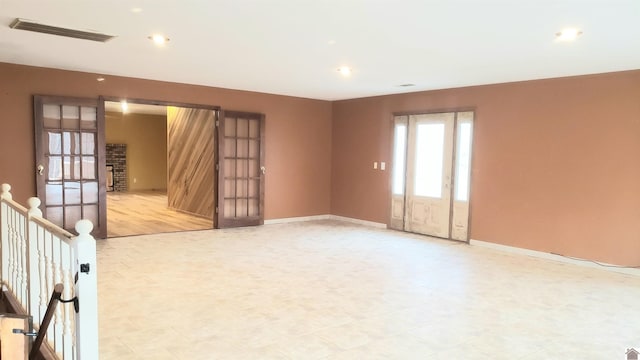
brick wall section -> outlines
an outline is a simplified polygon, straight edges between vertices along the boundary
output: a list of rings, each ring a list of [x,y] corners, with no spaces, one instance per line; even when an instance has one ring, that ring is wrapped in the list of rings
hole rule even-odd
[[[127,191],[128,188],[127,183],[126,149],[126,144],[106,144],[106,165],[112,165],[114,169],[114,191]]]

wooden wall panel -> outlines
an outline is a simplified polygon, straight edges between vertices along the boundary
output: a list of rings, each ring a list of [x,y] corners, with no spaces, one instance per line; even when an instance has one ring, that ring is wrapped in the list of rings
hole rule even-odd
[[[167,107],[168,182],[167,190],[169,207],[182,211],[213,219],[215,204],[214,200],[215,178],[215,140],[214,136],[215,126],[215,115],[213,110]]]

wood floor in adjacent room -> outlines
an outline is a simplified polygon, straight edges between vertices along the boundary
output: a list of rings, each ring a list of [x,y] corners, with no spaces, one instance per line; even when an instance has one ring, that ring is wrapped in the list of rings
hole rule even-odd
[[[107,192],[107,233],[108,238],[127,236],[193,230],[213,229],[213,219],[206,219],[173,210],[167,207],[168,202],[166,192],[156,191],[146,191],[142,192]]]

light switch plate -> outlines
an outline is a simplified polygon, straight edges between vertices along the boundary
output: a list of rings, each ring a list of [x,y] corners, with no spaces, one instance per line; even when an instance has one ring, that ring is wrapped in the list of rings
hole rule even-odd
[[[379,163],[375,162],[373,164],[373,169],[377,169],[378,168],[378,164]]]
[[[381,170],[385,170],[386,168],[386,164],[385,162],[381,162],[380,164],[380,168]]]

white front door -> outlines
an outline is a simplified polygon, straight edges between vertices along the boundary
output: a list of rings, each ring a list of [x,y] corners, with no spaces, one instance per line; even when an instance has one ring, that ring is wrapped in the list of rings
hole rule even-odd
[[[409,135],[407,165],[407,201],[405,209],[405,230],[407,231],[448,238],[451,206],[451,192],[450,188],[452,169],[453,137],[454,113],[449,113],[414,115],[409,117]]]
[[[469,202],[471,147],[473,112],[449,112],[441,113],[396,116],[394,120],[394,148],[393,161],[390,228],[429,235],[466,241],[468,236]]]

